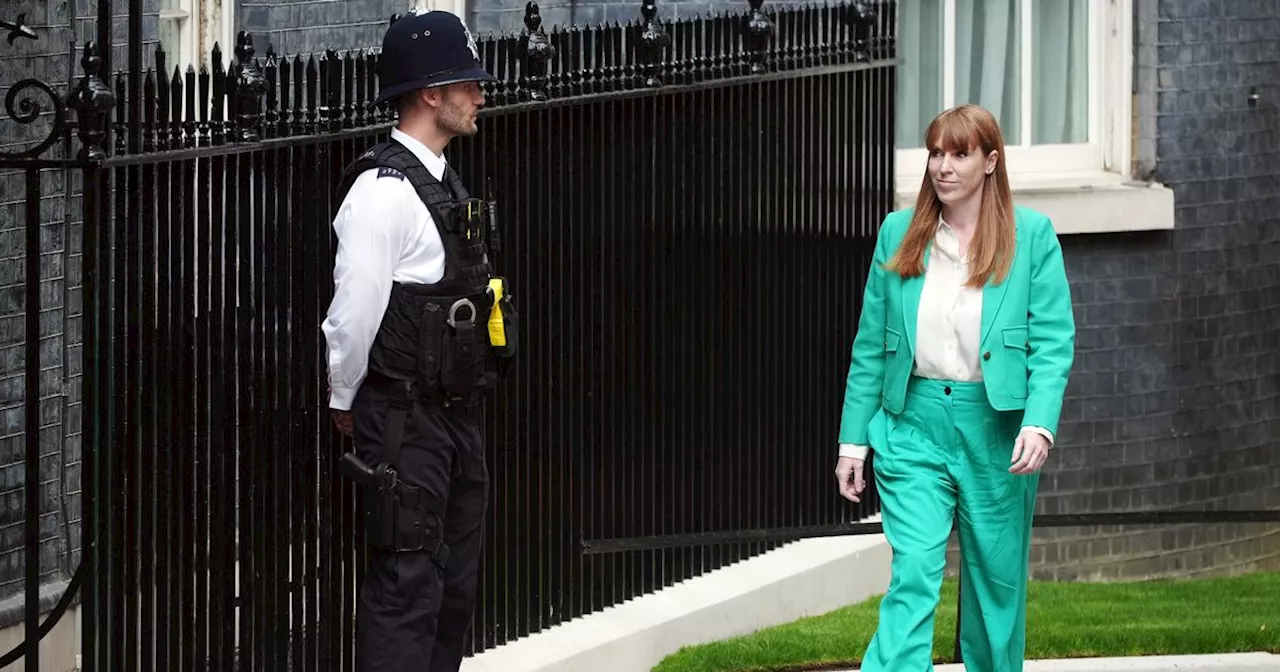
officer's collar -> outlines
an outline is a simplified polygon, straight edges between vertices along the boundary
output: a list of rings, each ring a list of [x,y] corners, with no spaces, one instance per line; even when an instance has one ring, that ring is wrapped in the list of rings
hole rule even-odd
[[[409,149],[437,180],[443,181],[446,167],[446,161],[442,156],[438,156],[423,144],[398,128],[392,128],[391,137]]]

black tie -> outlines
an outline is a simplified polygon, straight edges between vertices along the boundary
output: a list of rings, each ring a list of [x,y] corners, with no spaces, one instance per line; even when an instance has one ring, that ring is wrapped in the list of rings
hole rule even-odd
[[[467,191],[463,185],[461,179],[451,165],[446,164],[446,169],[444,173],[445,183],[453,193],[454,197],[460,200],[468,197]]]

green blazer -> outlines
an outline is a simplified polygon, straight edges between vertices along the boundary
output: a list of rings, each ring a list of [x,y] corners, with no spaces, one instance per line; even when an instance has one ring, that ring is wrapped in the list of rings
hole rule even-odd
[[[1062,402],[1074,356],[1075,328],[1071,295],[1058,239],[1047,216],[1030,209],[1015,205],[1016,253],[1006,280],[998,286],[989,281],[983,291],[981,338],[981,370],[991,407],[1001,411],[1022,411],[1022,426],[1042,427],[1057,435]],[[839,435],[840,444],[869,445],[868,425],[881,409],[896,414],[902,411],[908,381],[914,366],[918,308],[924,276],[906,279],[883,268],[902,242],[910,221],[912,208],[889,213],[881,226],[866,286],[848,374]],[[932,245],[925,252],[926,268]]]

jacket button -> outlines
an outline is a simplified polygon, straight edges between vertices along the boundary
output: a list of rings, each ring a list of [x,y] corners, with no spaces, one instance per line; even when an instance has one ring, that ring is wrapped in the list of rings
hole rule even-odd
[[[983,359],[985,360],[989,360],[991,356],[991,355],[990,351],[988,351],[983,354]]]

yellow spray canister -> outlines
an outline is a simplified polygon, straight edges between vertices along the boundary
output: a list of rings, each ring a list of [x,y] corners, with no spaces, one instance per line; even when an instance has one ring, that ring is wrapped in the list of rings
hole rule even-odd
[[[493,303],[488,322],[488,329],[490,344],[495,347],[502,347],[506,345],[505,324],[501,308],[504,288],[502,278],[492,278],[489,283],[489,288],[493,296]]]

